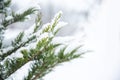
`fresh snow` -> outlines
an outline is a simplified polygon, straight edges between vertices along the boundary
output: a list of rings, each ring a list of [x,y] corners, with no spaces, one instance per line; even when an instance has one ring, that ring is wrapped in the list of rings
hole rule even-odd
[[[93,1],[87,0],[76,0],[72,1],[68,0],[52,0],[46,1],[48,0],[43,1],[41,0],[42,3],[39,3],[43,6],[47,5],[50,3],[54,4],[53,8],[51,8],[57,11],[59,8],[54,6],[61,6],[66,5],[66,7],[64,7],[60,8],[69,12],[69,14],[66,20],[68,19],[68,25],[70,21],[73,22],[73,25],[75,25],[76,20],[73,19],[78,18],[79,15],[76,16],[78,17],[74,17],[70,16],[72,13],[70,14],[70,11],[76,12],[76,11],[83,10],[84,7],[86,9],[84,10],[89,10],[91,11],[90,16],[87,23],[79,23],[76,25],[85,26],[85,31],[82,32],[82,34],[80,33],[80,29],[82,28],[74,26],[73,28],[77,27],[75,28],[77,29],[74,35],[72,34],[74,36],[67,36],[63,37],[59,36],[54,39],[53,42],[58,43],[65,43],[65,45],[69,45],[69,42],[73,44],[70,45],[78,44],[77,42],[83,43],[81,35],[88,36],[87,37],[85,46],[91,48],[89,49],[94,51],[91,53],[86,53],[84,56],[84,58],[71,61],[70,63],[64,63],[64,65],[56,67],[53,72],[45,76],[45,80],[90,80],[118,80],[120,79],[119,75],[120,71],[119,66],[120,68],[119,60],[120,62],[120,57],[119,53],[120,51],[119,40],[120,42],[119,33],[119,29],[120,31],[119,24],[120,19],[119,12],[119,0],[109,0],[103,1],[102,6],[101,4],[100,8],[92,9],[95,7],[93,6],[87,5],[95,1],[99,1],[97,2],[100,3],[100,0],[91,0]],[[14,76],[14,80],[19,79],[17,80],[22,80],[22,74],[24,77],[23,73],[27,74],[27,71],[24,71],[24,69],[26,70],[28,69],[28,65],[21,69],[21,73],[17,72]],[[19,0],[13,0],[16,5],[16,2],[19,7],[17,8],[24,7],[22,8],[27,7],[32,3],[30,1],[32,0],[25,1],[24,4]],[[67,27],[69,28],[64,28],[66,29],[59,34],[63,34],[67,31],[65,30],[70,30],[68,29],[72,27]],[[45,10],[44,12],[44,8],[41,7],[41,11],[42,9],[44,13],[48,13],[49,16],[50,13],[46,12],[50,10]],[[71,17],[72,17],[72,21],[71,21]],[[69,48],[71,49],[71,45]],[[8,79],[5,80],[9,80],[9,77]],[[64,10],[63,14],[65,12]],[[47,15],[42,15],[45,16]],[[48,16],[46,17],[49,18]],[[78,21],[80,20],[79,18]]]

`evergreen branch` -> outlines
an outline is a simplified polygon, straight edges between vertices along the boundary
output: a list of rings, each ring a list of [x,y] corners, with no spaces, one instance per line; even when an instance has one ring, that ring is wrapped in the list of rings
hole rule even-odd
[[[42,54],[42,52],[38,51],[40,52],[37,52],[34,56],[30,57],[25,57],[24,55],[24,58],[18,58],[16,59],[12,58],[14,59],[9,59],[5,61],[5,66],[6,64],[7,73],[3,76],[5,76],[4,79],[6,79],[7,78],[17,70],[21,68],[23,66],[30,61],[34,61],[36,56],[38,56],[38,54]],[[28,52],[27,54],[29,54]],[[16,65],[17,65],[17,66],[16,67]]]
[[[4,6],[7,7],[9,7],[11,4],[11,0],[6,0],[8,1],[4,2]]]
[[[36,36],[31,36],[33,37],[30,37],[27,41],[22,43],[10,50],[9,49],[6,53],[2,53],[4,54],[0,56],[2,59],[2,60],[6,59],[4,58],[10,55],[14,52],[15,52],[20,48],[24,46],[34,40]]]
[[[24,35],[24,32],[20,32],[18,36],[16,37],[14,41],[12,41],[12,46],[14,47],[20,44],[20,42],[21,42]]]
[[[35,26],[34,31],[33,33],[37,32],[40,28],[42,24],[41,18],[41,14],[39,14],[38,13],[37,18],[35,22]]]
[[[5,62],[6,64],[7,69],[9,69],[7,73],[5,78],[6,78],[16,71],[16,70],[20,68],[30,61],[38,60],[42,57],[40,57],[44,52],[48,50],[48,48],[44,48],[41,50],[40,51],[41,47],[48,46],[44,44],[48,44],[47,41],[47,39],[42,39],[44,40],[39,41],[37,44],[35,49],[30,49],[29,53],[27,50],[22,50],[21,53],[23,54],[23,58],[13,59],[14,60],[10,59],[9,59]],[[57,47],[57,44],[53,45],[53,46]],[[16,64],[17,66],[18,67],[15,66]]]
[[[34,64],[32,70],[29,74],[32,74],[33,76],[31,76],[31,78],[30,78],[31,80],[35,80],[39,78],[42,78],[42,76],[47,72],[47,69],[48,69],[48,64],[50,64],[51,62],[50,59],[49,59],[49,62],[48,62],[48,58],[52,58],[52,61],[53,61],[53,58],[56,58],[52,56],[49,56],[47,57],[45,56],[43,57],[42,61],[41,60],[37,62],[36,62],[36,64],[39,64],[38,66],[35,66]],[[29,79],[26,79],[26,80],[29,80]],[[34,72],[33,70],[35,70]],[[30,77],[30,75],[29,76]],[[54,61],[55,61],[55,60]],[[50,63],[49,62],[50,62]],[[33,69],[34,68],[34,69]],[[33,77],[34,76],[34,77]]]
[[[26,53],[26,51],[24,50],[22,52],[24,56],[23,57],[24,57],[24,59],[20,59],[20,60],[19,59],[16,59],[16,60],[9,60],[11,62],[10,64],[7,62],[7,66],[8,64],[13,67],[9,67],[10,69],[8,71],[9,71],[9,74],[7,76],[10,76],[10,74],[14,73],[16,70],[19,69],[21,66],[25,65],[28,62],[33,60],[38,60],[36,58],[38,58],[38,55],[40,55],[40,53],[44,53],[40,51],[37,51],[35,49],[31,49],[29,53]],[[38,42],[38,44],[36,45],[36,48],[37,50],[40,50],[41,47],[47,46],[52,41],[52,38],[47,39],[47,38],[42,39],[42,40]],[[18,35],[16,39],[15,39],[16,42],[18,42],[19,40],[21,40],[22,37],[23,37],[23,33]],[[22,46],[19,46],[17,49],[14,49],[14,50],[18,50],[18,48],[22,47]],[[2,56],[2,58],[7,57],[5,55]],[[17,67],[14,67],[13,65],[19,65]],[[13,53],[13,50],[11,52],[9,51],[9,55],[10,53]],[[54,45],[55,48],[57,45]],[[49,50],[49,49],[45,48],[43,48]],[[46,51],[46,50],[42,50],[42,51]],[[33,54],[33,53],[36,53],[36,54]],[[21,61],[23,62],[21,63]],[[30,55],[28,56],[28,55]],[[11,64],[11,63],[13,63]],[[14,52],[15,52],[15,51]],[[7,52],[8,53],[8,52]],[[8,55],[8,54],[7,54]],[[32,55],[31,55],[32,54]],[[40,58],[40,57],[39,58]],[[20,61],[20,62],[19,61]]]
[[[54,56],[54,51],[53,54],[49,54],[48,52],[49,56],[45,56],[43,60],[43,62],[40,67],[36,66],[38,67],[33,66],[35,67],[32,67],[36,69],[32,69],[35,71],[33,71],[31,71],[31,74],[34,75],[33,79],[32,77],[30,78],[30,75],[29,78],[30,79],[25,79],[26,80],[32,79],[30,80],[36,80],[40,78],[40,79],[46,74],[52,71],[54,67],[60,64],[61,63],[69,61],[76,58],[80,57],[82,54],[72,54],[72,53],[77,51],[78,48],[76,48],[69,53],[65,54],[64,53],[64,52],[66,48],[66,47],[62,49],[62,51],[61,49],[59,53],[63,55],[59,56],[59,54],[55,55]],[[36,70],[36,72],[39,72],[35,74],[33,74],[32,73],[34,72],[35,73]],[[37,64],[41,63],[39,62],[35,63]]]
[[[3,13],[4,7],[4,1],[2,1],[4,0],[0,1],[0,13]]]
[[[51,32],[52,30],[52,33],[55,27],[56,27],[59,21],[62,14],[62,12],[59,12],[61,13],[57,14],[53,20],[54,20],[52,24]]]
[[[56,57],[53,54],[54,53],[54,50],[56,47],[61,46],[59,44],[55,44],[53,45],[53,44],[49,45],[49,47],[47,47],[47,45],[45,47],[47,48],[44,48],[43,50],[41,50],[42,51],[41,54],[38,54],[36,56],[34,56],[35,60],[38,60],[33,64],[33,66],[31,67],[31,70],[29,71],[29,75],[25,78],[25,80],[35,80],[36,78],[40,76],[40,74],[42,74],[42,72],[41,71],[45,71],[42,69],[45,68],[45,64],[47,64],[47,63],[52,63],[50,62],[51,61],[53,62],[53,58],[55,59],[54,57]],[[48,61],[47,59],[52,57],[52,59],[51,60],[49,59],[49,62]],[[35,77],[33,78],[33,75],[36,75],[37,77]],[[49,56],[51,54],[51,56]],[[52,56],[54,56],[54,57],[52,57]],[[35,57],[37,57],[36,59]],[[47,61],[45,61],[46,59]],[[47,57],[48,54],[48,57]],[[54,61],[55,61],[55,60]]]
[[[42,63],[41,60],[34,64],[33,65],[32,69],[31,70],[30,72],[29,70],[29,74],[28,77],[24,80],[36,80],[40,78],[40,79],[46,74],[52,71],[52,69],[56,66],[61,63],[66,62],[79,57],[82,55],[80,54],[73,54],[73,52],[76,52],[79,48],[78,47],[72,50],[70,53],[64,54],[65,50],[67,47],[66,47],[62,49],[57,53],[59,54],[55,55],[54,56],[55,52],[53,50],[52,54],[50,51],[52,51],[52,50],[48,51],[44,57],[42,59]],[[34,65],[36,64],[41,64],[38,66]],[[50,48],[46,49],[46,50],[50,50],[49,49]],[[31,76],[34,75],[34,77]],[[54,50],[54,48],[52,49]]]
[[[36,10],[35,8],[29,8],[29,9],[25,11],[21,14],[15,14],[17,15],[13,14],[14,20],[14,21],[18,22],[16,21],[24,21],[26,19],[26,15],[27,16],[34,13]]]
[[[0,13],[5,14],[3,15],[7,15],[7,10],[6,10],[9,6],[10,8],[11,2],[11,0],[1,0],[0,3]]]
[[[18,22],[21,22],[25,20],[26,18],[27,20],[26,16],[27,16],[34,13],[36,10],[35,8],[29,8],[29,9],[20,14],[15,14],[13,11],[12,16],[13,18],[8,20],[4,19],[2,22],[2,24],[5,28],[6,27],[11,24]]]

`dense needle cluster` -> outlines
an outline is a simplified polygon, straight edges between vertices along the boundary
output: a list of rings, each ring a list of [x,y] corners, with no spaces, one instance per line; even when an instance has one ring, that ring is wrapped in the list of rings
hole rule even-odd
[[[65,23],[59,21],[62,13],[60,11],[59,13],[55,15],[54,19],[49,23],[43,25],[41,21],[41,13],[40,15],[36,8],[30,8],[26,10],[21,13],[17,13],[11,10],[10,9],[11,0],[0,0],[0,17],[1,15],[0,22],[0,80],[4,80],[7,79],[12,80],[12,78],[8,78],[12,75],[23,66],[27,64],[27,63],[31,63],[31,65],[29,69],[28,70],[28,75],[24,76],[23,80],[33,80],[42,79],[47,73],[51,72],[54,67],[59,64],[77,58],[81,56],[81,54],[75,54],[76,52],[81,46],[75,48],[69,52],[65,53],[65,51],[67,47],[67,45],[62,44],[58,43],[54,43],[53,40],[55,36],[61,27],[65,25]],[[16,38],[10,40],[9,43],[10,44],[6,44],[9,42],[5,42],[6,37],[4,36],[5,32],[9,27],[9,25],[14,24],[12,23],[22,22],[26,20],[28,15],[32,15],[30,14],[35,14],[37,17],[33,26],[29,28],[29,29],[19,33],[17,37],[16,35]],[[23,55],[19,57],[14,56],[18,54],[18,55]],[[61,46],[63,46],[63,47],[59,49],[57,48]],[[58,49],[60,51],[55,51]],[[37,11],[37,15],[36,13]]]

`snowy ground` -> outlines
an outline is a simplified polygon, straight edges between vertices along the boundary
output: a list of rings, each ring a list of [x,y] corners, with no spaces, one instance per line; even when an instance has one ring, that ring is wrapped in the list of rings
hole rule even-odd
[[[55,68],[53,72],[49,74],[45,77],[45,80],[120,80],[119,74],[120,74],[120,32],[120,13],[119,9],[120,5],[119,6],[120,1],[118,0],[104,0],[100,6],[92,10],[91,8],[90,16],[87,21],[82,24],[81,22],[75,25],[78,27],[68,28],[63,28],[69,32],[65,35],[69,34],[70,36],[69,31],[71,34],[71,30],[69,29],[74,29],[76,33],[74,33],[75,37],[76,35],[78,39],[80,39],[82,38],[78,36],[82,34],[81,33],[79,30],[82,28],[77,25],[84,26],[84,32],[86,35],[86,42],[85,46],[92,50],[93,50],[93,52],[85,54],[83,58],[71,61],[71,62],[63,64]],[[90,7],[89,5],[85,7],[86,3],[91,3],[95,1],[95,0],[90,0],[92,1],[87,0],[76,0],[72,1],[68,0],[61,1],[63,0],[50,0],[51,3],[55,2],[53,8],[56,5],[62,6],[66,4],[66,7],[59,8],[64,10],[64,9],[68,10],[66,8],[70,9],[65,15],[67,15],[71,9],[72,12],[72,10],[78,11],[83,9],[82,8],[86,9]],[[21,0],[13,0],[15,1],[19,1],[19,6],[23,6],[24,7],[20,1]],[[53,13],[57,13],[55,10],[58,9],[56,7],[54,12],[53,10]],[[72,19],[75,18],[77,18],[77,16],[73,16]],[[43,0],[44,5],[43,6],[45,5],[47,0],[44,2]],[[26,1],[25,5],[30,4],[30,2],[28,4]],[[64,19],[69,22],[70,22],[68,19]],[[68,11],[64,11],[62,12],[66,12]],[[72,24],[71,24],[72,26],[75,22]],[[30,1],[31,1],[32,0],[27,0]],[[69,14],[71,15],[73,13]],[[76,15],[76,13],[73,14]],[[61,32],[62,33],[66,31]],[[81,6],[80,4],[81,2]]]

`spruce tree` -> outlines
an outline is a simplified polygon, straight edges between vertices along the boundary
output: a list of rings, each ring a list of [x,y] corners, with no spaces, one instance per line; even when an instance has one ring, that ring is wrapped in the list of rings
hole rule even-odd
[[[59,31],[61,27],[65,25],[63,22],[60,22],[60,18],[62,13],[60,12],[57,14],[55,16],[51,22],[46,24],[42,24],[41,18],[41,14],[39,12],[36,8],[30,8],[26,10],[21,13],[17,13],[13,11],[11,11],[11,14],[8,10],[9,7],[10,9],[11,1],[12,0],[0,0],[0,14],[1,16],[0,21],[1,19],[0,26],[0,80],[13,80],[13,79],[9,77],[12,75],[22,67],[29,63],[31,64],[29,67],[28,71],[28,75],[24,76],[23,80],[35,80],[39,79],[40,80],[48,73],[52,71],[54,67],[61,63],[69,61],[76,58],[80,57],[83,54],[75,54],[76,52],[81,46],[79,46],[70,51],[66,53],[65,52],[67,45],[58,43],[54,43],[53,40],[56,36],[57,32]],[[6,37],[4,36],[5,32],[9,27],[11,25],[14,23],[21,22],[23,22],[27,20],[27,16],[33,14],[34,14],[37,16],[35,21],[32,27],[29,28],[29,29],[19,33],[16,37],[16,38],[11,39],[10,41],[6,41]],[[18,57],[17,57],[14,55],[23,55]],[[61,46],[63,46],[63,47],[59,49],[57,48]],[[9,42],[9,44],[7,43]],[[56,51],[57,50],[59,51]]]

